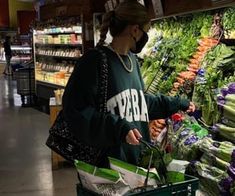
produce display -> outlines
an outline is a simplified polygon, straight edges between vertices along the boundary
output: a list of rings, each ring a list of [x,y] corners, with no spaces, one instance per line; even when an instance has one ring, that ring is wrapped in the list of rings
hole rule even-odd
[[[176,82],[174,82],[173,87],[173,88],[170,93],[170,95],[175,96],[173,95],[180,94],[184,94],[188,96],[192,91],[192,90],[196,76],[201,66],[201,62],[206,54],[208,53],[208,51],[218,44],[218,40],[210,38],[203,38],[198,41],[199,47],[198,45],[197,50],[190,59],[189,62],[189,64],[186,71],[182,71],[177,74]]]
[[[225,34],[226,38],[235,39],[235,8],[233,7],[234,8],[230,8],[226,10],[225,11],[223,15],[222,22],[225,30]]]
[[[150,135],[153,143],[158,146],[162,145],[159,141],[163,131],[167,130],[167,145],[166,151],[154,152],[153,159],[153,166],[157,168],[161,168],[161,157],[166,164],[169,164],[172,159],[179,159],[188,161],[191,163],[187,168],[187,172],[198,177],[202,188],[209,195],[235,195],[235,127],[235,48],[234,44],[235,20],[235,8],[227,8],[219,11],[213,11],[196,14],[191,15],[187,17],[178,17],[156,21],[151,30],[149,42],[140,57],[144,59],[141,69],[146,87],[146,92],[152,94],[162,93],[173,96],[178,95],[192,100],[196,105],[197,111],[189,116],[182,113],[173,115],[170,120],[164,119],[157,119],[150,122],[149,127]],[[145,167],[151,155],[149,151],[146,151],[140,163]],[[163,175],[159,172],[160,177]]]
[[[195,85],[192,99],[196,104],[198,108],[202,111],[202,118],[204,122],[208,125],[214,124],[218,121],[219,115],[216,96],[218,92],[218,89],[229,82],[235,81],[235,54],[234,47],[230,47],[223,44],[219,44],[219,45],[215,47],[209,52],[207,54],[204,58],[201,64],[202,64],[201,68],[198,74]]]
[[[235,184],[234,183],[234,178],[235,144],[227,141],[221,141],[213,139],[212,136],[215,134],[213,129],[205,128],[196,121],[193,117],[185,116],[182,120],[178,121],[170,121],[169,123],[168,142],[171,143],[173,149],[171,153],[172,158],[175,158],[189,161],[191,163],[187,169],[187,173],[199,177],[201,184],[203,190],[210,195],[221,195],[222,193],[230,195],[234,193]]]
[[[217,102],[220,114],[220,119],[218,123],[213,126],[213,129],[214,131],[219,133],[219,135],[226,139],[235,143],[235,83],[232,83],[226,87],[223,87],[221,90],[221,95],[220,93],[217,97]]]
[[[151,91],[154,95],[156,92],[160,92],[166,94],[170,92],[173,87],[173,84],[176,80],[177,74],[181,71],[186,71],[189,63],[189,60],[196,51],[198,46],[198,40],[203,37],[208,37],[210,33],[210,28],[212,24],[213,17],[212,14],[202,13],[197,14],[193,14],[188,17],[182,17],[166,19],[158,21],[153,25],[153,28],[150,32],[150,39],[142,55],[140,56],[145,58],[141,69],[142,71],[143,78],[147,88],[150,85],[156,75],[157,84]]]

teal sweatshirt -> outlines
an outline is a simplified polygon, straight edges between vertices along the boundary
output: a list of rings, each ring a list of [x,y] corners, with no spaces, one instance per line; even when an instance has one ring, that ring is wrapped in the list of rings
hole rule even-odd
[[[189,105],[189,101],[175,97],[168,97],[160,94],[156,96],[144,93],[144,86],[140,71],[139,65],[135,56],[131,52],[129,55],[133,63],[133,71],[130,73],[125,70],[117,55],[107,47],[102,47],[107,56],[108,64],[108,87],[107,114],[102,113],[97,110],[97,100],[99,76],[99,67],[101,63],[101,58],[100,53],[95,50],[90,50],[81,57],[72,74],[65,89],[63,100],[63,110],[65,118],[68,123],[70,129],[79,140],[95,147],[105,149],[106,155],[137,165],[141,150],[145,147],[141,145],[135,146],[126,143],[125,138],[129,131],[135,128],[139,130],[142,135],[144,140],[150,141],[148,126],[149,120],[166,118],[180,110],[185,111]],[[128,66],[130,63],[127,56],[121,55],[124,61]],[[105,165],[106,160],[99,166]]]

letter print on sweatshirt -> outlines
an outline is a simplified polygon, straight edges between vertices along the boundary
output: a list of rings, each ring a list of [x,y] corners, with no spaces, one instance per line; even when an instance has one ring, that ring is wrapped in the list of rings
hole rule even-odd
[[[109,99],[107,103],[107,110],[113,114],[119,115],[122,118],[126,118],[126,120],[130,122],[137,121],[141,121],[148,122],[149,120],[147,106],[145,99],[144,94],[142,90],[137,91],[136,89],[127,89]]]

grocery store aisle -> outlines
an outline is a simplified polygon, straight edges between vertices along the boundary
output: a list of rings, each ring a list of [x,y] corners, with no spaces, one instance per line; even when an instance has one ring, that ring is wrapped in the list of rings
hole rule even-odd
[[[0,154],[0,196],[47,196],[76,196],[75,185],[77,180],[74,168],[64,168],[51,172],[51,163],[50,150],[45,145],[45,141],[47,137],[49,125],[49,116],[38,111],[32,108],[22,108],[20,96],[16,94],[16,83],[9,78],[0,75]]]

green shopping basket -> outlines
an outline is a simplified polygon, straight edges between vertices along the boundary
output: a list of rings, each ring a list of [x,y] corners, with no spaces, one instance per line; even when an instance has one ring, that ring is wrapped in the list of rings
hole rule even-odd
[[[172,196],[170,195],[177,196],[195,196],[197,191],[199,187],[199,179],[195,177],[189,175],[185,175],[185,181],[177,183],[174,183],[170,185],[164,186],[157,188],[143,188],[135,189],[134,191],[130,191],[124,195],[127,196]],[[77,186],[77,196],[96,196],[100,194],[98,194],[88,190],[80,185],[79,183]]]

